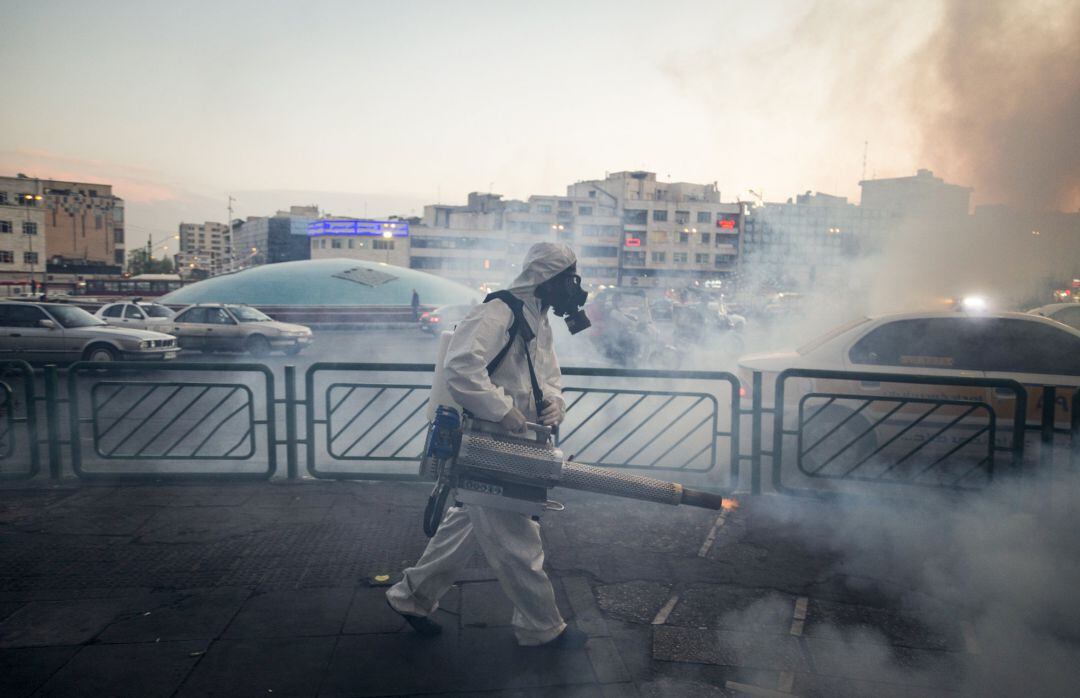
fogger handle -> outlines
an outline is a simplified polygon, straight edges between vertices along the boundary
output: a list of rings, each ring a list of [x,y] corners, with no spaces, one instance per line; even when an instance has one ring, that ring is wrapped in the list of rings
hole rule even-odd
[[[691,489],[682,487],[682,493],[681,503],[686,505],[716,510],[723,509],[723,496],[715,493]]]

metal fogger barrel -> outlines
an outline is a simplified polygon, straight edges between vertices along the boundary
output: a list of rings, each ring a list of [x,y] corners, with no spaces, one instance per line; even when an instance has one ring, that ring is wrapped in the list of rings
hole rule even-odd
[[[496,424],[468,418],[462,420],[453,408],[439,407],[431,426],[421,466],[421,475],[436,482],[425,515],[425,531],[433,535],[441,518],[449,494],[453,493],[455,501],[512,510],[535,517],[554,506],[547,498],[549,488],[559,487],[673,505],[683,504],[712,509],[722,509],[724,500],[720,494],[690,489],[678,484],[566,460],[561,450],[551,444],[551,429],[535,424],[527,425],[532,436],[508,433]]]

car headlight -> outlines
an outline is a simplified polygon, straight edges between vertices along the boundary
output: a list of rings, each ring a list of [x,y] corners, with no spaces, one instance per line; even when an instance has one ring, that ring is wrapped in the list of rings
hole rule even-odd
[[[141,340],[139,343],[139,350],[143,350],[152,348],[152,340]]]

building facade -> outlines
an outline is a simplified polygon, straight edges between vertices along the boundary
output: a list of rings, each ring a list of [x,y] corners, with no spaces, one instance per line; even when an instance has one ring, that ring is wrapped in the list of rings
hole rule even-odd
[[[309,259],[311,250],[308,234],[308,225],[319,218],[319,212],[317,206],[292,206],[289,211],[279,211],[272,217],[249,217],[234,229],[232,235],[232,257],[227,259],[227,267],[232,270],[254,265]]]
[[[861,189],[861,204],[863,208],[882,211],[895,218],[965,219],[969,213],[972,188],[947,183],[927,169],[918,169],[915,176],[864,180],[859,182]]]
[[[404,267],[409,267],[410,229],[408,221],[398,220],[383,221],[335,217],[328,217],[309,223],[308,232],[311,259],[349,258]]]
[[[179,252],[175,256],[176,268],[180,274],[202,273],[216,275],[229,270],[229,263],[233,258],[231,229],[227,224],[207,221],[201,224],[191,223],[180,223],[179,228]]]
[[[13,296],[37,290],[46,280],[47,274],[45,264],[47,252],[45,231],[47,210],[44,191],[43,181],[24,177],[1,177],[0,182],[0,296]]]

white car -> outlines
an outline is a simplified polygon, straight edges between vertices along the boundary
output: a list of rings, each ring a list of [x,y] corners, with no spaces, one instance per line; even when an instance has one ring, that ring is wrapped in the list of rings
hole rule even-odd
[[[103,306],[95,312],[95,316],[112,326],[167,332],[176,313],[164,305],[156,303],[132,300],[110,303]]]
[[[1080,303],[1072,302],[1074,303],[1056,303],[1047,305],[1028,311],[1029,313],[1049,318],[1067,325],[1075,329],[1080,329]]]
[[[1027,424],[1040,423],[1043,385],[1057,386],[1056,426],[1068,429],[1072,396],[1080,385],[1080,332],[1055,321],[1027,313],[1005,312],[983,313],[935,312],[903,314],[861,319],[835,329],[792,352],[742,356],[738,364],[744,394],[751,388],[753,371],[761,371],[764,404],[773,402],[776,375],[787,368],[1014,380],[1027,386]],[[798,378],[785,383],[785,430],[795,427],[799,409],[803,425],[811,426],[814,405],[822,405],[823,416],[803,439],[804,448],[811,449],[814,440],[829,435],[834,427],[844,430],[857,446],[844,455],[853,456],[871,452],[890,438],[887,426],[902,428],[940,400],[951,400],[958,404],[942,405],[921,426],[935,426],[966,410],[965,405],[975,401],[989,405],[997,416],[997,443],[1003,444],[1015,406],[1015,397],[1010,391],[987,388]],[[826,405],[827,397],[799,403],[809,393],[853,395]],[[881,396],[886,397],[863,406],[862,397]],[[959,444],[964,437],[950,435],[944,439]],[[904,439],[919,438],[917,433],[908,432]],[[987,422],[985,409],[976,416]]]
[[[180,311],[170,323],[167,331],[177,337],[181,347],[207,353],[219,351],[236,351],[247,352],[256,357],[264,357],[274,350],[281,351],[290,356],[294,356],[313,343],[312,331],[306,326],[275,321],[257,309],[244,305],[234,304],[210,303],[192,305]]]
[[[176,357],[178,349],[176,339],[170,335],[151,331],[113,327],[78,307],[57,303],[33,303],[24,301],[0,302],[0,359],[16,359],[31,362],[49,362],[137,360],[170,360]]]

